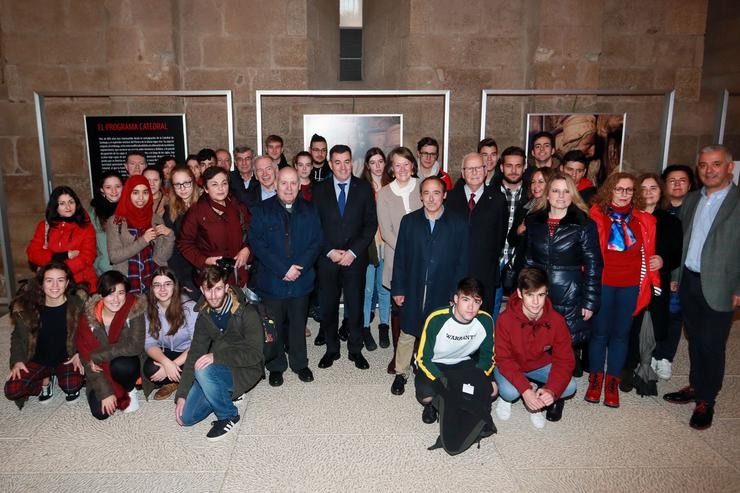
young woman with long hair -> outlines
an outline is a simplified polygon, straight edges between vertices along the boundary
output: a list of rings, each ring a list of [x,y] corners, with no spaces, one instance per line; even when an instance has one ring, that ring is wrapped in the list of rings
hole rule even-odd
[[[195,303],[182,293],[181,286],[174,272],[169,267],[160,267],[154,271],[151,286],[147,296],[148,300],[146,323],[146,335],[144,349],[146,354],[142,369],[144,394],[147,398],[154,387],[159,387],[154,396],[155,400],[164,400],[177,389],[183,365],[186,359],[192,339],[197,314],[194,310]]]
[[[65,263],[72,272],[75,283],[83,285],[90,290],[94,289],[96,282],[96,274],[93,266],[97,253],[95,231],[88,215],[84,209],[79,198],[72,188],[65,186],[59,186],[52,191],[46,208],[45,219],[39,222],[36,228],[35,233],[27,248],[28,261],[35,267],[44,266],[53,260]]]
[[[121,175],[116,171],[111,170],[106,172],[102,175],[101,180],[90,204],[90,219],[95,231],[97,250],[97,255],[94,264],[94,266],[97,276],[113,268],[110,262],[108,254],[106,233],[105,229],[108,221],[115,213],[116,208],[120,200],[124,181]],[[94,283],[89,289],[94,290]]]
[[[64,262],[52,261],[39,269],[35,277],[21,287],[10,305],[11,320],[13,324],[10,352],[10,371],[5,386],[5,396],[22,408],[28,397],[37,396],[42,404],[49,403],[53,396],[55,381],[66,395],[67,402],[74,402],[79,396],[80,390],[84,383],[84,371],[77,352],[76,339],[77,328],[84,301],[77,293],[71,270]],[[84,296],[84,289],[80,294]]]

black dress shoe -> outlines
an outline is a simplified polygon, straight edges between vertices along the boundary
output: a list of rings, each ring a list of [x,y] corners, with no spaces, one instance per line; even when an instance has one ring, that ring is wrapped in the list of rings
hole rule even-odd
[[[338,360],[340,357],[340,353],[331,353],[327,352],[320,360],[318,364],[318,367],[323,369],[328,368],[332,366],[334,361]]]
[[[663,399],[670,403],[679,404],[686,404],[692,402],[696,400],[696,394],[694,389],[689,385],[675,392],[664,394]]]
[[[427,424],[431,424],[436,422],[438,416],[436,408],[431,404],[425,404],[423,409],[422,416],[422,421]]]
[[[347,320],[348,319],[343,319],[341,325],[338,330],[338,336],[341,341],[347,341],[348,337]]]
[[[283,376],[283,372],[279,371],[271,371],[269,375],[269,385],[274,387],[278,387],[282,385],[284,381]]]
[[[377,349],[377,345],[373,337],[369,327],[365,327],[363,330],[363,341],[366,351],[374,351]]]
[[[704,430],[709,428],[712,424],[714,411],[712,406],[705,401],[697,401],[696,406],[689,423],[690,427],[697,430]]]
[[[392,384],[391,389],[391,393],[394,395],[402,395],[405,390],[406,378],[402,375],[396,375]]]
[[[369,363],[361,353],[348,353],[348,359],[354,362],[356,368],[361,369],[369,369]]]
[[[298,376],[301,381],[304,382],[311,382],[315,379],[314,378],[312,371],[307,367],[302,369],[295,372]]]
[[[389,332],[389,328],[388,324],[379,324],[378,330],[379,332],[379,336],[378,345],[382,348],[386,348],[390,346]]]
[[[548,421],[555,422],[559,421],[561,419],[564,406],[564,399],[557,399],[552,405],[547,408],[546,413],[546,418]]]
[[[319,334],[317,336],[314,341],[314,345],[317,346],[322,346],[326,344],[325,338],[323,334],[324,333],[319,332]]]

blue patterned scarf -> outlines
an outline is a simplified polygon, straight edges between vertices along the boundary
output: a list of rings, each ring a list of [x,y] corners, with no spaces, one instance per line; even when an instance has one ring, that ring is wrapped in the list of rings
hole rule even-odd
[[[611,207],[609,207],[607,213],[612,222],[607,246],[608,250],[619,251],[624,251],[634,246],[637,242],[636,238],[629,225],[633,218],[632,213],[632,208],[629,208],[626,212],[622,213],[616,211]]]

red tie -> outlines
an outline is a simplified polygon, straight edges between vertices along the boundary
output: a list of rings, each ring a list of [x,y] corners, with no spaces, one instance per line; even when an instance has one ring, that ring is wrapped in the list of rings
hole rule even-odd
[[[468,202],[468,206],[470,211],[472,211],[474,208],[476,204],[475,199],[474,201],[475,195],[475,193],[471,193],[470,198]]]

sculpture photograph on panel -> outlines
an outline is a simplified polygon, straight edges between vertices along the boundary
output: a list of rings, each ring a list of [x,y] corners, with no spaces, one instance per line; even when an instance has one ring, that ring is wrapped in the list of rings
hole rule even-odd
[[[403,114],[304,114],[304,148],[308,148],[313,134],[318,134],[326,138],[329,148],[337,144],[344,144],[349,146],[352,150],[354,164],[353,169],[356,175],[358,168],[361,172],[366,151],[374,146],[382,149],[386,155],[394,148],[402,145],[403,125]]]
[[[602,183],[608,174],[621,168],[622,162],[626,114],[562,113],[528,113],[527,118],[527,148],[530,152],[533,144],[532,138],[537,132],[545,131],[554,135],[556,157],[560,158],[571,150],[578,149],[584,152],[590,160],[589,165],[588,178],[595,183]]]

